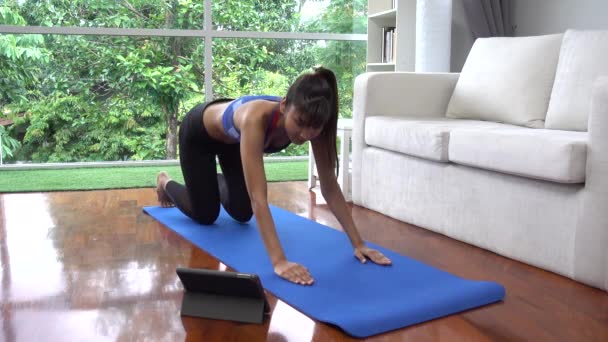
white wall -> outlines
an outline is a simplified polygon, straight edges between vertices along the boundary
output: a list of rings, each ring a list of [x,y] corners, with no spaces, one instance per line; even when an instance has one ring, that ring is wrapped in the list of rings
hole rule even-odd
[[[608,29],[608,0],[513,0],[513,22],[516,27],[515,36],[523,36],[549,34],[563,32],[568,29]]]

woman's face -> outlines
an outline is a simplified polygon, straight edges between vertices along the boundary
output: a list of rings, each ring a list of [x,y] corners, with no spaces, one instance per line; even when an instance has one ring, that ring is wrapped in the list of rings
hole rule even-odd
[[[288,136],[291,142],[295,144],[300,145],[317,137],[321,132],[323,128],[318,128],[306,127],[301,124],[300,116],[303,115],[297,111],[294,106],[290,106],[285,114],[285,129]]]

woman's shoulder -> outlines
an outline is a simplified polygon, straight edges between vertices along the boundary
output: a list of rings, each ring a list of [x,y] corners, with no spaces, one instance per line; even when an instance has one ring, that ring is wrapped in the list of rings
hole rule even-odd
[[[260,122],[266,123],[271,117],[277,101],[274,101],[262,98],[258,95],[254,95],[256,98],[246,98],[249,100],[241,102],[235,112],[235,119],[238,123],[239,129],[241,129],[242,121],[255,122]],[[239,101],[238,98],[235,102]]]

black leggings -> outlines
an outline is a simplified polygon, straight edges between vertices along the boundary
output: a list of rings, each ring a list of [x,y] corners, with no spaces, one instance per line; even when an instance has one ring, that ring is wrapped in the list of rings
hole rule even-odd
[[[179,140],[180,164],[185,182],[185,186],[174,181],[169,181],[166,186],[166,193],[175,205],[186,215],[197,222],[206,225],[214,223],[220,213],[220,202],[227,213],[237,221],[246,222],[250,220],[253,214],[250,200],[245,182],[240,152],[240,144],[228,144],[212,139],[204,127],[202,118],[205,108],[214,103],[229,101],[231,99],[219,99],[201,104],[188,112],[180,127]],[[216,155],[218,159],[223,174],[217,174]]]

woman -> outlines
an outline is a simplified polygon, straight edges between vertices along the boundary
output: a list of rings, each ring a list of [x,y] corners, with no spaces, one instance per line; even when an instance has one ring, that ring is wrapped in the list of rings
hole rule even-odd
[[[357,230],[335,176],[334,169],[337,163],[336,136],[338,113],[337,81],[333,72],[324,68],[317,68],[315,72],[302,75],[290,87],[285,98],[270,96],[246,96],[236,100],[220,99],[199,105],[190,111],[181,124],[179,136],[180,162],[186,186],[171,180],[165,172],[161,172],[157,179],[157,194],[162,207],[175,206],[192,219],[204,225],[212,224],[219,215],[220,203],[235,220],[246,223],[255,214],[260,232],[276,274],[285,279],[298,284],[309,285],[313,283],[313,278],[305,267],[287,260],[278,238],[267,200],[267,186],[262,155],[282,150],[291,143],[300,144],[311,141],[323,194],[332,211],[346,232],[354,249],[354,255],[364,264],[367,258],[378,264],[389,266],[392,262],[380,252],[366,247]],[[223,173],[216,173],[216,155]]]

